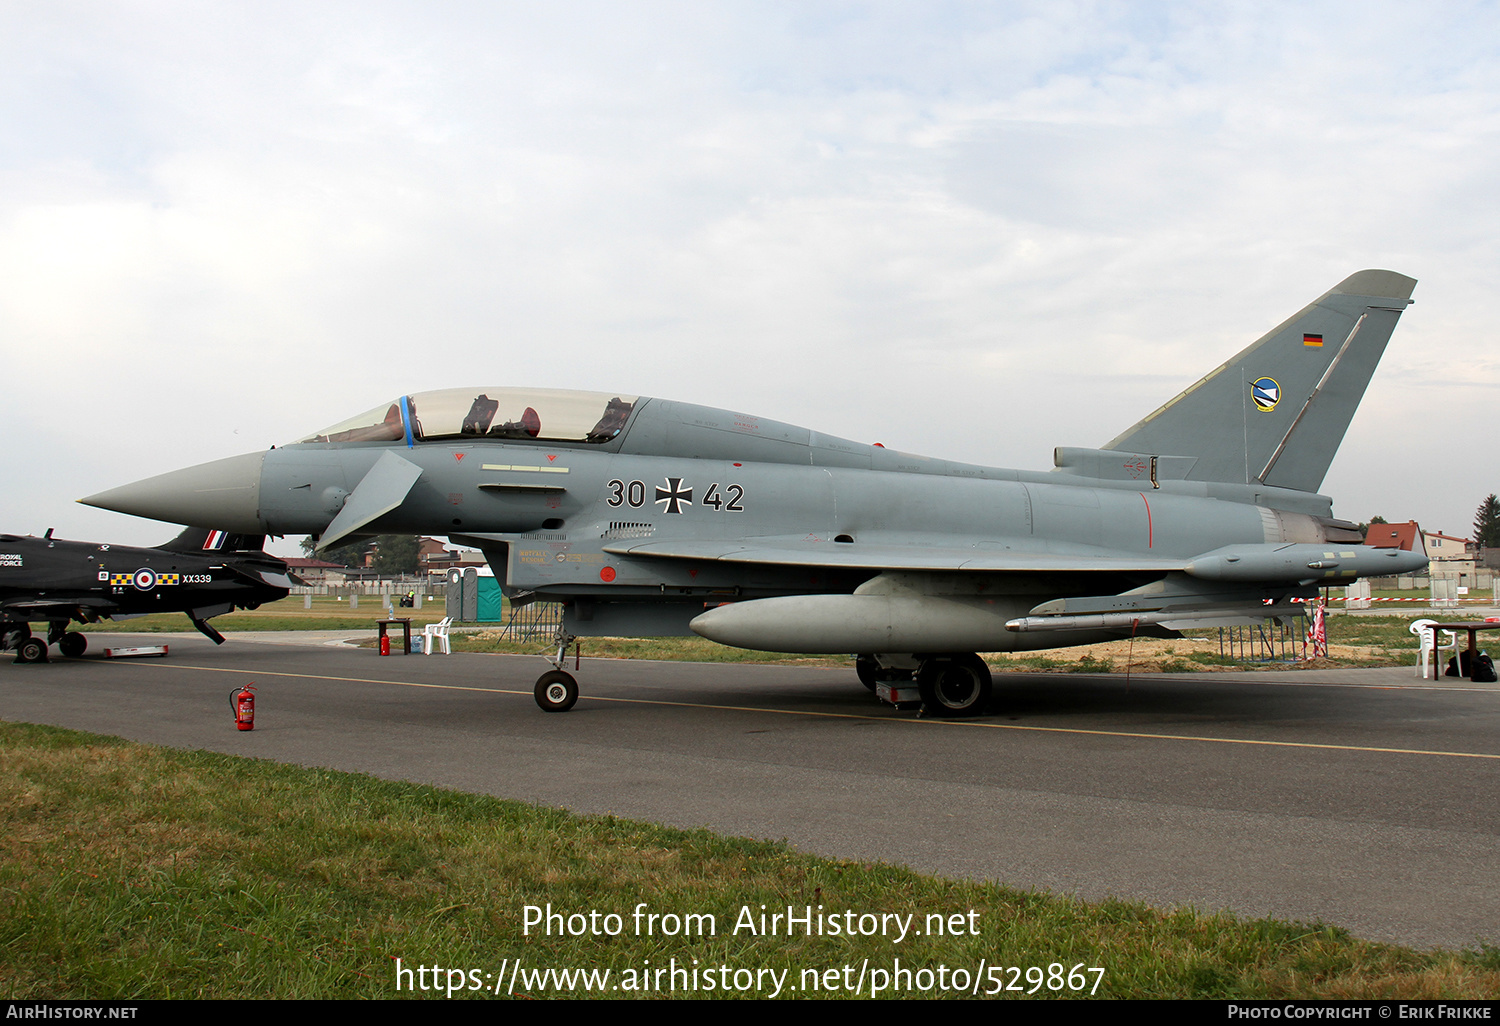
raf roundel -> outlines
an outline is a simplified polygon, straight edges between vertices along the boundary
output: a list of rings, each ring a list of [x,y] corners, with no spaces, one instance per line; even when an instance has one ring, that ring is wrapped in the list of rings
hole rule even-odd
[[[137,570],[133,576],[132,581],[135,588],[142,591],[149,591],[156,585],[156,574],[151,568],[142,568]]]
[[[1270,412],[1275,409],[1279,402],[1281,391],[1280,385],[1273,379],[1263,376],[1252,383],[1252,398],[1258,410],[1262,412]]]

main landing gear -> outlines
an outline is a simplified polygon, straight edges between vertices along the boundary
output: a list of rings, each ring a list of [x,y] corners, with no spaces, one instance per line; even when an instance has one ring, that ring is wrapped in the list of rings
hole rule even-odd
[[[974,653],[919,655],[915,671],[895,665],[885,666],[873,654],[856,657],[856,671],[862,683],[882,699],[900,708],[910,708],[919,703],[925,714],[945,718],[980,716],[987,710],[992,694],[992,679],[988,666]]]
[[[16,663],[39,663],[48,661],[48,648],[46,643],[43,639],[33,636],[23,640],[16,646],[17,656]]]
[[[8,651],[16,649],[21,642],[31,637],[30,624],[18,623],[0,629],[0,651]]]
[[[0,634],[0,651],[14,650],[17,654],[16,663],[40,663],[48,661],[48,645],[56,643],[62,656],[73,658],[81,657],[87,649],[87,636],[79,632],[67,632],[67,622],[52,623],[45,639],[32,635],[28,624],[20,624],[6,628]]]
[[[992,691],[992,678],[987,665],[974,653],[925,658],[916,674],[924,712],[941,717],[968,717],[982,715],[987,709]]]
[[[7,651],[13,650],[17,653],[16,663],[24,663],[47,662],[48,645],[45,640],[32,636],[29,624],[22,623],[6,627],[0,634],[0,650]]]
[[[879,684],[908,682],[914,679],[915,671],[909,668],[883,667],[875,656],[868,655],[856,656],[855,668],[860,682],[870,691],[875,692]]]
[[[534,688],[534,697],[539,707],[546,712],[566,712],[573,707],[579,696],[579,688],[575,678],[563,669],[568,647],[576,642],[577,638],[559,627],[554,639],[556,653],[547,657],[555,668],[539,677]]]

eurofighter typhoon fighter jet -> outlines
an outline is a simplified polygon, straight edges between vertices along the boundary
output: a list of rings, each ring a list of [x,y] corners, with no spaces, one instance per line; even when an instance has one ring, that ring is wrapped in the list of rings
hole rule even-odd
[[[978,652],[1048,649],[1205,626],[1253,623],[1294,615],[1321,585],[1415,570],[1427,562],[1422,554],[1364,547],[1356,525],[1333,518],[1331,500],[1317,491],[1416,281],[1384,269],[1357,272],[1100,449],[1058,448],[1050,473],[1007,470],[918,457],[748,415],[643,396],[502,387],[458,388],[404,395],[293,443],[149,478],[80,500],[94,506],[172,522],[254,533],[317,535],[321,547],[380,532],[441,534],[482,549],[511,601],[558,600],[565,611],[554,666],[535,686],[541,708],[565,711],[578,697],[577,683],[561,667],[562,651],[577,636],[700,635],[731,646],[800,653],[854,653],[864,683],[915,679],[925,710],[940,716],[978,715],[990,700],[991,676]]]

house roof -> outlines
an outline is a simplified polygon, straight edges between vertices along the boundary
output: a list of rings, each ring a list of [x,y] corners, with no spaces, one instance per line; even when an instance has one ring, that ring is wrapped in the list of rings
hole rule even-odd
[[[1378,548],[1395,548],[1405,551],[1414,551],[1420,531],[1419,525],[1414,520],[1406,523],[1394,524],[1370,524],[1366,534],[1365,545]],[[1416,551],[1426,551],[1419,547]]]

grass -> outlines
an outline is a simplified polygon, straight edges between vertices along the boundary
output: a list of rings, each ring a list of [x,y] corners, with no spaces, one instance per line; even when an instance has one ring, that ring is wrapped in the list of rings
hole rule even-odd
[[[849,666],[851,659],[843,655],[801,655],[732,648],[698,637],[632,638],[599,637],[581,639],[582,654],[587,658],[651,659],[716,663],[760,663],[782,665],[827,666]],[[510,654],[535,654],[551,648],[548,636],[516,641],[501,638],[499,629],[481,629],[475,632],[452,634],[451,639],[455,651],[505,653]]]
[[[361,596],[357,609],[350,609],[348,601],[338,596],[313,596],[312,607],[305,610],[303,596],[298,595],[265,604],[254,610],[238,610],[214,618],[211,622],[220,632],[239,631],[341,630],[375,629],[375,621],[387,617],[378,595]],[[186,614],[180,612],[155,614],[121,621],[106,620],[77,628],[94,632],[178,632],[195,630]],[[397,608],[396,616],[412,618],[414,628],[443,619],[445,615],[443,601],[439,598],[419,610]]]
[[[889,865],[815,858],[785,845],[669,829],[607,816],[588,817],[487,797],[208,753],[167,749],[47,727],[0,723],[0,989],[10,999],[285,998],[390,998],[429,983],[493,986],[493,975],[520,967],[516,997],[587,996],[580,984],[520,975],[544,969],[609,971],[611,985],[642,983],[642,969],[676,966],[762,972],[759,996],[770,995],[768,971],[801,988],[820,972],[867,965],[891,973],[897,959],[913,974],[911,996],[936,996],[937,970],[976,972],[979,965],[1024,968],[997,980],[1030,989],[1024,967],[1039,966],[1043,997],[1050,965],[1104,968],[1097,996],[1116,998],[1494,998],[1500,995],[1500,951],[1426,952],[1357,940],[1338,928],[1157,909],[1120,900],[1089,904],[1054,896],[924,876]],[[821,904],[825,911],[943,917],[957,934],[906,937],[760,936],[731,930],[742,914]],[[557,912],[622,916],[615,936],[549,936],[523,925],[527,905]],[[638,935],[630,913],[642,902],[648,912],[715,916],[713,936]],[[409,974],[397,993],[396,959]]]

